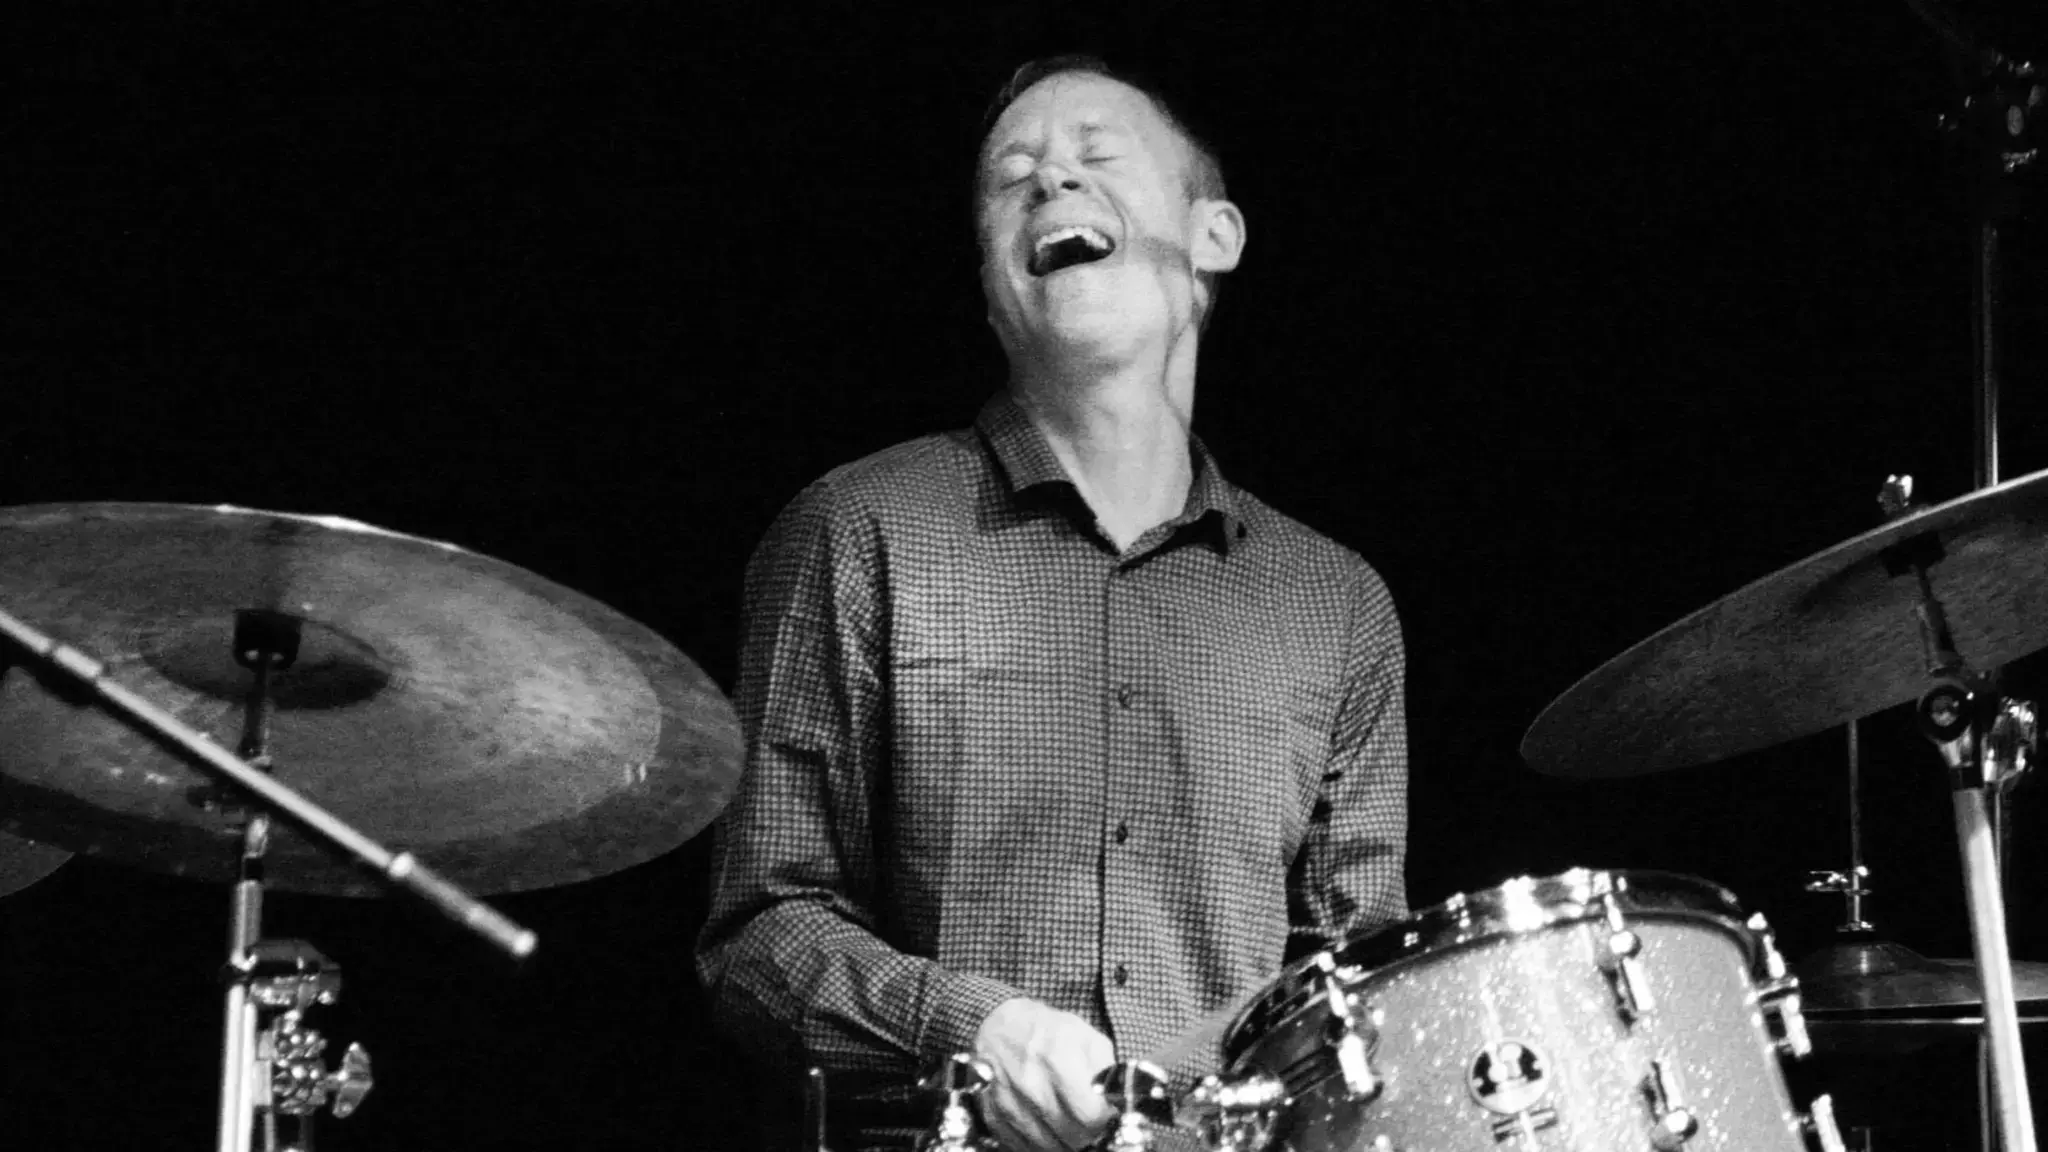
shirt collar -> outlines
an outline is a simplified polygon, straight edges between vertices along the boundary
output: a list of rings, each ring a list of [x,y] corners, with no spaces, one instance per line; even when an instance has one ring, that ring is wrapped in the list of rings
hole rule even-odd
[[[1075,489],[1045,437],[1006,390],[997,392],[983,405],[974,425],[998,461],[1012,492],[1017,495],[1046,486],[1057,486],[1070,491]],[[1241,514],[1239,493],[1222,474],[1200,437],[1190,434],[1193,477],[1188,500],[1180,516],[1169,522],[1177,527],[1203,522],[1214,526],[1209,538],[1226,555],[1249,531]]]

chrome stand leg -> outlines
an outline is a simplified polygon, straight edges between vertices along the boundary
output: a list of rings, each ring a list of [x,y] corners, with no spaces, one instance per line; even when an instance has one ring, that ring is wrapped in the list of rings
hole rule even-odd
[[[1969,901],[1968,909],[1984,1004],[1984,1041],[1990,1054],[1989,1078],[1996,1107],[1987,1111],[2004,1152],[2035,1152],[2037,1146],[2019,1033],[2018,1016],[1997,859],[1983,787],[1957,787],[1953,792],[1956,822]]]
[[[1984,1152],[1997,1152],[1999,1136],[1996,1120],[1996,1109],[1993,1092],[1991,1064],[1991,1049],[1986,1037],[1980,1035],[1977,1043],[1980,1138]]]
[[[261,935],[262,885],[251,874],[258,868],[267,843],[269,817],[253,814],[244,830],[240,880],[233,888],[231,908],[221,1091],[217,1152],[251,1152],[253,1116],[258,1103],[255,1076],[258,1007],[250,997],[249,978],[254,964],[251,952]]]

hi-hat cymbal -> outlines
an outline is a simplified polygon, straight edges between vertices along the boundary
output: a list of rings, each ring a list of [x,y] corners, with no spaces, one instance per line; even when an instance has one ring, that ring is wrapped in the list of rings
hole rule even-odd
[[[1803,1014],[1816,1051],[1849,1055],[1903,1055],[1936,1043],[1974,1039],[1982,1030],[1982,1000],[1976,965],[1968,960],[1930,959],[1893,942],[1856,941],[1824,949],[1801,959],[1796,968],[1801,988]],[[2012,961],[2019,1024],[2031,1029],[2048,1022],[2048,963]]]
[[[1795,969],[1800,981],[1803,1006],[1808,1014],[1872,1017],[1881,1015],[1924,1016],[1981,1008],[1982,998],[1975,964],[1970,960],[1930,959],[1895,943],[1873,941],[1825,949],[1801,960]],[[2048,963],[2012,961],[2015,1000],[2048,1008]]]
[[[1939,545],[1927,574],[1961,655],[1976,669],[1992,669],[2048,645],[2048,471],[2041,471],[1903,517],[1765,577],[1674,623],[1598,668],[1546,707],[1526,734],[1520,750],[1531,766],[1550,775],[1615,778],[1708,763],[1817,732],[1916,698],[1931,686],[1916,617],[1919,584],[1909,568],[1895,575],[1888,563],[1905,543]]]
[[[0,609],[106,663],[111,677],[229,749],[241,744],[251,674],[230,651],[238,610],[276,612],[299,622],[301,648],[293,665],[274,674],[270,748],[277,778],[374,840],[413,853],[455,882],[482,894],[570,884],[644,862],[679,845],[718,814],[738,778],[741,737],[729,704],[702,670],[657,634],[596,601],[494,558],[345,520],[218,507],[107,503],[0,508]],[[64,848],[203,880],[233,879],[241,816],[220,808],[212,779],[137,726],[69,692],[61,676],[0,645],[0,827]],[[279,826],[265,860],[265,882],[280,889],[341,895],[376,895],[381,886],[291,828]]]
[[[1860,1017],[1838,1014],[1808,1016],[1805,1022],[1815,1052],[1849,1057],[1870,1056],[1903,1056],[1937,1044],[1976,1041],[1982,1036],[1983,1022],[1981,1011],[1974,1015],[1941,1015]],[[2029,1040],[2036,1036],[2048,1019],[2035,1005],[2022,1005],[2017,1022]]]

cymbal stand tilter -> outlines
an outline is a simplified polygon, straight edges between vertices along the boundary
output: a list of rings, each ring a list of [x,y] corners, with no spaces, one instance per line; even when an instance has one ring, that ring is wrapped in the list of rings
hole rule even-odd
[[[2035,1152],[2036,1142],[2020,1037],[1995,830],[1991,818],[1991,799],[2016,782],[2027,768],[2036,739],[2033,704],[2004,697],[1990,679],[1971,670],[1957,650],[1927,570],[1943,558],[1938,538],[1928,533],[1901,541],[1884,555],[1886,567],[1895,577],[1911,573],[1919,587],[1915,611],[1931,685],[1918,702],[1918,725],[1947,763],[1966,890],[1968,911],[1984,1004],[1984,1032],[1990,1057],[1994,1110],[2002,1147],[2009,1152]],[[1909,512],[1910,478],[1894,477],[1880,501],[1894,517]]]
[[[262,940],[263,866],[272,820],[264,811],[247,813],[231,900],[224,1043],[219,1130],[219,1152],[247,1152],[252,1146],[254,1117],[263,1116],[263,1152],[311,1152],[315,1110],[329,1102],[337,1119],[351,1114],[372,1087],[370,1058],[359,1044],[350,1044],[338,1069],[330,1073],[318,1063],[326,1041],[301,1023],[302,1014],[317,1003],[333,1003],[340,990],[340,968],[303,941]],[[253,672],[240,753],[254,769],[270,772],[271,674],[290,668],[301,643],[299,621],[280,613],[246,610],[237,613],[233,658]],[[296,1128],[288,1145],[279,1144],[279,1116]]]
[[[303,1012],[315,1003],[332,1002],[339,990],[339,971],[308,945],[260,940],[261,870],[275,813],[328,848],[375,872],[389,885],[406,890],[516,959],[532,953],[536,936],[495,911],[406,852],[393,853],[137,693],[112,680],[105,664],[0,611],[0,635],[74,680],[125,719],[173,745],[195,763],[235,786],[234,801],[261,804],[242,829],[239,875],[232,902],[219,1152],[249,1152],[255,1111],[260,1102],[274,1114],[305,1115],[331,1098],[337,1116],[351,1112],[369,1086],[368,1063],[353,1046],[337,1072],[325,1072],[316,1062],[325,1041],[299,1025]],[[266,611],[238,612],[234,654],[254,672],[243,747],[261,763],[268,763],[269,675],[287,664],[296,650],[297,618]],[[274,1123],[266,1123],[267,1147],[274,1148]],[[259,1062],[272,1070],[266,1079],[254,1075]],[[301,1125],[301,1139],[310,1140],[310,1128]]]

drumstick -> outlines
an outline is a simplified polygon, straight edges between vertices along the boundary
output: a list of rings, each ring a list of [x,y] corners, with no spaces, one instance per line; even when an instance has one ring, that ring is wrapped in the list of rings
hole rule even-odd
[[[1147,1060],[1170,1075],[1174,1067],[1199,1049],[1216,1043],[1229,1025],[1243,1010],[1266,990],[1266,985],[1256,985],[1242,993],[1220,1009],[1155,1051]]]

